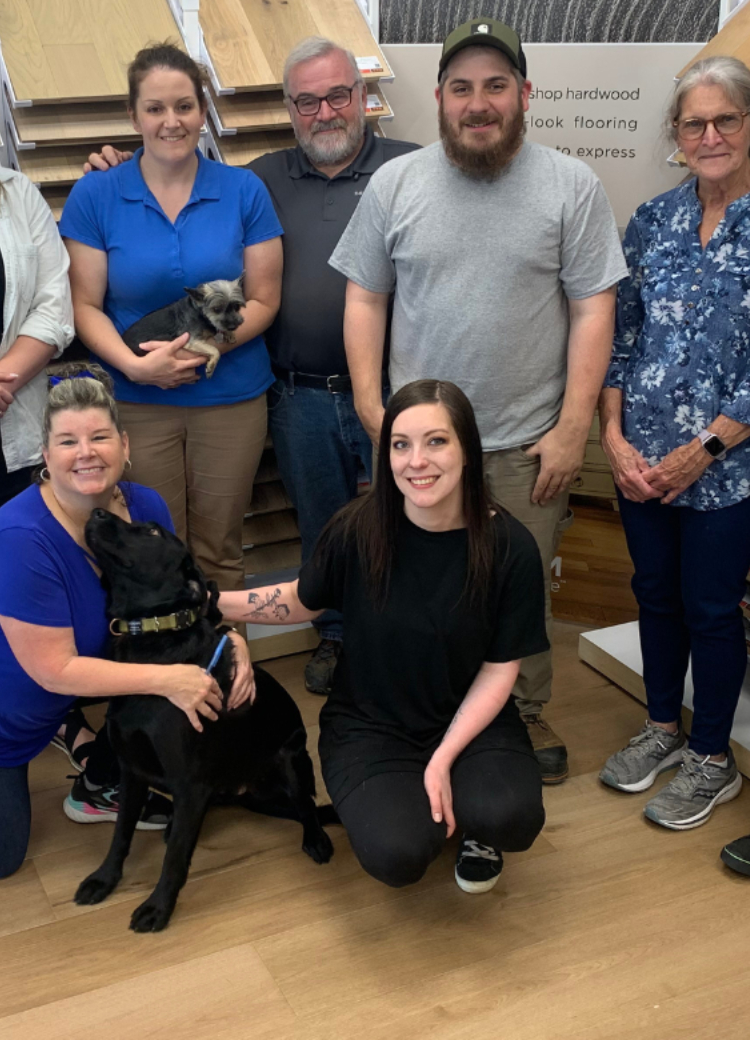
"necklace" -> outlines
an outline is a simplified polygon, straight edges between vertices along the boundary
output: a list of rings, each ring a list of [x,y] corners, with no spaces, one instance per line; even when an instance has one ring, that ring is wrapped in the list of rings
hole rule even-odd
[[[46,484],[55,503],[71,524],[76,532],[75,540],[87,553],[85,538],[85,525],[74,519],[64,507],[56,495],[50,482]],[[123,496],[119,487],[116,485],[111,495],[110,506],[113,500],[119,503]]]

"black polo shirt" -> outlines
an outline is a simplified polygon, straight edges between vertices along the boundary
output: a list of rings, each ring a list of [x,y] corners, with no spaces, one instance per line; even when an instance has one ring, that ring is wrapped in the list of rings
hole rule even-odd
[[[363,147],[353,162],[333,178],[329,178],[313,167],[300,147],[269,153],[253,161],[248,167],[261,178],[268,189],[283,229],[284,269],[280,312],[264,337],[276,368],[319,375],[342,374],[348,372],[343,339],[343,317],[345,301],[346,278],[327,264],[347,225],[372,174],[388,160],[418,149],[416,144],[376,137],[368,126]]]

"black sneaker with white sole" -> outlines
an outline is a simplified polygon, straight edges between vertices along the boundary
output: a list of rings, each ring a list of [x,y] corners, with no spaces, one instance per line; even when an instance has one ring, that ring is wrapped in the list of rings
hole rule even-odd
[[[458,851],[455,869],[455,878],[458,885],[463,891],[470,893],[480,893],[488,891],[496,884],[503,867],[502,853],[490,846],[481,844],[464,836]]]

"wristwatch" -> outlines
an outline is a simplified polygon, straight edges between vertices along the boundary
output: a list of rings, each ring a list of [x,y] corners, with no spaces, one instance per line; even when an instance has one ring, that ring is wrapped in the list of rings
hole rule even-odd
[[[707,429],[705,429],[696,434],[706,452],[715,460],[723,461],[726,457],[727,447],[724,443],[718,436]]]

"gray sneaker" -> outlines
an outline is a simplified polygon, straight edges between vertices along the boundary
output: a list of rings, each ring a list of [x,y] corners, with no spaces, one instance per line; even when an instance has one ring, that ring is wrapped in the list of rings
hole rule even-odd
[[[742,779],[737,769],[732,751],[728,750],[728,762],[725,768],[710,761],[708,756],[702,756],[687,748],[683,751],[683,763],[677,775],[653,798],[644,806],[644,813],[648,819],[669,829],[684,830],[695,828],[707,822],[716,806],[733,799],[739,795],[742,785]]]
[[[680,765],[682,761],[682,752],[687,744],[681,722],[677,734],[671,735],[662,728],[647,721],[641,732],[631,740],[625,748],[609,757],[598,778],[606,785],[628,793],[637,793],[650,788],[660,773]]]

